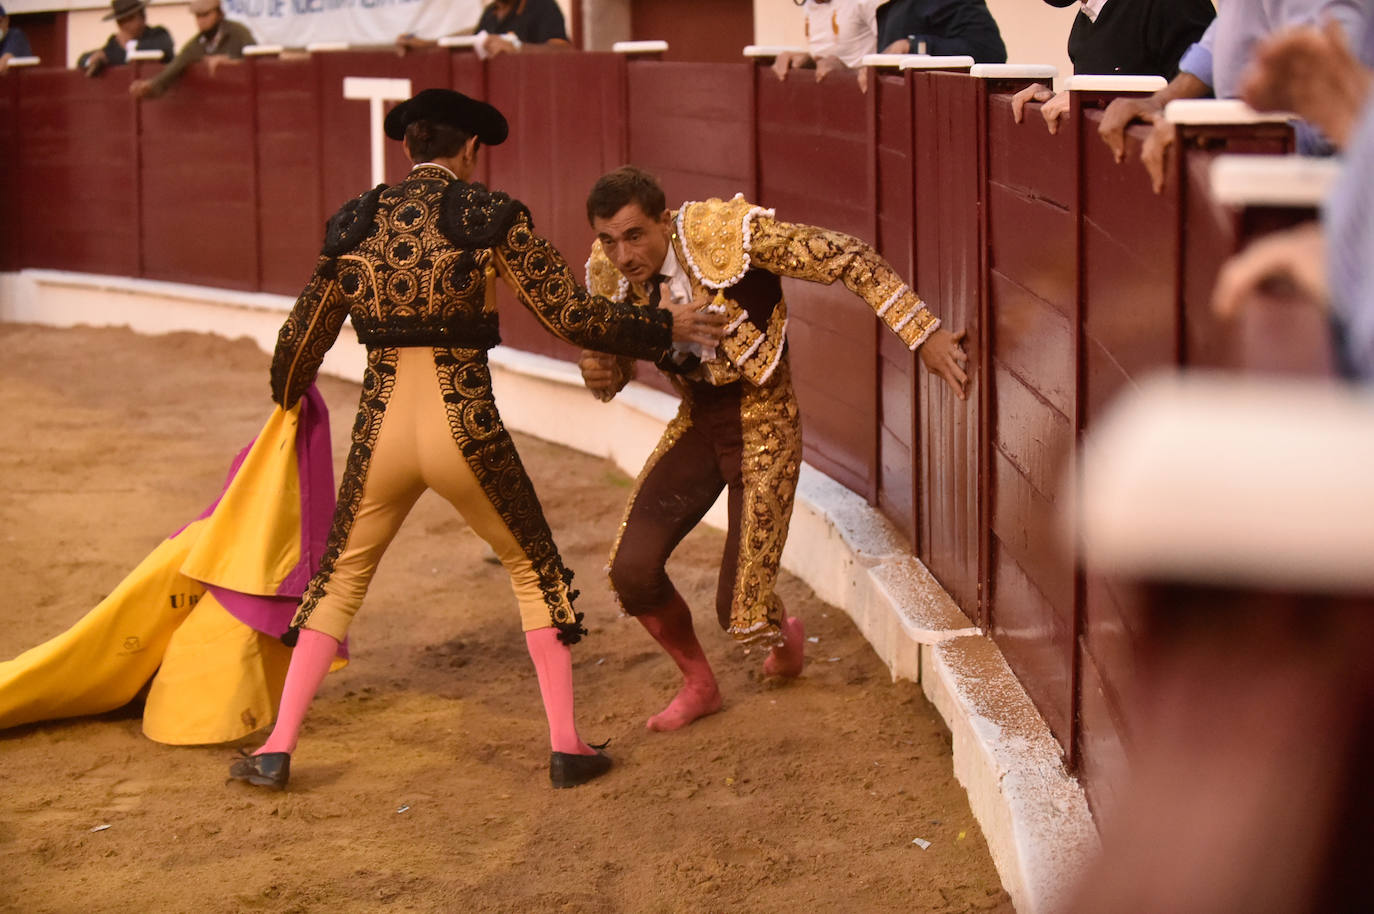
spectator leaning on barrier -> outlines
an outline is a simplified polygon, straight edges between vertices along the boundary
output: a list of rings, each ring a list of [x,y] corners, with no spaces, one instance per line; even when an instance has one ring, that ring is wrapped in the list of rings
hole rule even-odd
[[[1179,65],[1179,74],[1164,88],[1145,98],[1118,98],[1107,107],[1099,126],[1099,133],[1119,162],[1125,158],[1125,128],[1137,119],[1156,125],[1142,151],[1142,161],[1149,172],[1156,192],[1162,189],[1165,159],[1175,133],[1160,115],[1170,100],[1213,96],[1220,99],[1237,98],[1243,72],[1257,43],[1284,27],[1335,21],[1349,37],[1362,36],[1369,13],[1369,0],[1227,0],[1200,40],[1186,51]],[[1299,124],[1298,137],[1299,153],[1322,154],[1330,150],[1323,138]]]
[[[1006,63],[1007,52],[997,24],[983,0],[891,0],[878,11],[878,46],[883,53],[906,54],[922,53],[941,56],[971,56],[976,63]]]
[[[10,27],[8,15],[4,7],[0,5],[0,74],[4,74],[8,68],[10,60],[16,57],[30,57],[32,53],[28,40],[22,30]]]
[[[192,0],[188,8],[197,21],[198,34],[183,46],[169,65],[153,78],[135,80],[130,86],[130,95],[141,98],[161,96],[171,84],[181,77],[182,73],[195,62],[206,60],[212,69],[223,59],[237,60],[243,58],[243,48],[256,42],[252,33],[244,24],[225,19],[219,0]]]
[[[1293,111],[1324,132],[1344,156],[1346,165],[1322,212],[1322,220],[1266,236],[1227,262],[1219,276],[1213,304],[1225,317],[1235,314],[1249,298],[1263,290],[1275,290],[1297,303],[1330,311],[1337,361],[1344,375],[1367,382],[1374,381],[1374,69],[1374,28],[1366,26],[1358,60],[1351,52],[1339,24],[1329,22],[1321,29],[1310,26],[1285,30],[1259,46],[1242,85],[1242,97],[1256,109]]]
[[[1216,15],[1211,0],[1045,0],[1049,5],[1062,8],[1077,3],[1080,8],[1069,37],[1067,50],[1076,75],[1156,75],[1172,80],[1178,73],[1180,59],[1186,50],[1200,39]],[[1013,117],[1021,122],[1024,105],[1030,101],[1046,102],[1041,111],[1051,133],[1057,133],[1059,119],[1070,109],[1068,93],[1054,94],[1047,86],[1036,84],[1020,91],[1013,97]]]
[[[805,52],[784,52],[775,59],[773,69],[780,79],[785,78],[787,71],[794,68],[815,68],[817,82],[833,72],[859,67],[863,57],[878,50],[877,12],[886,0],[801,0],[796,4],[803,8],[804,28],[809,50]],[[866,84],[866,71],[860,70],[860,85]]]
[[[473,32],[480,39],[474,50],[483,58],[504,54],[533,50],[558,50],[571,48],[562,11],[555,0],[495,0],[485,7]],[[438,46],[436,40],[420,38],[410,33],[397,37],[397,47],[403,53],[408,50]]]
[[[112,11],[102,18],[106,20],[115,19],[117,29],[102,48],[83,53],[78,60],[77,68],[83,70],[87,76],[97,76],[105,67],[122,65],[128,62],[128,53],[133,50],[155,50],[161,52],[163,62],[171,60],[174,52],[174,41],[169,31],[161,26],[148,26],[146,16],[147,0],[112,0]]]

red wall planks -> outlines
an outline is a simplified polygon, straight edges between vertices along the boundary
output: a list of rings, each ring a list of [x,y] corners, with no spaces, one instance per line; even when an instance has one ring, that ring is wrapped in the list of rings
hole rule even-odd
[[[754,13],[751,5],[734,0],[694,0],[689,4],[674,0],[632,0],[631,9],[632,36],[634,40],[667,40],[669,45],[664,60],[728,63],[738,61],[741,49],[754,41]]]
[[[258,223],[261,290],[280,294],[297,295],[310,277],[323,240],[325,212],[342,204],[344,200],[325,201],[322,197],[321,166],[322,151],[320,86],[311,60],[262,58],[251,63],[256,85]],[[366,150],[353,150],[355,156],[366,156]]]
[[[23,80],[22,70],[8,73],[8,78],[0,80],[0,271],[17,270],[22,264],[19,247],[22,216],[17,197],[19,187],[17,169],[20,153],[19,143],[22,129],[19,102]]]
[[[755,200],[756,187],[753,68],[746,63],[724,64],[659,63],[632,60],[628,65],[628,104],[625,117],[629,140],[628,161],[653,173],[662,182],[671,209],[682,201],[720,197],[725,200],[738,193]]]
[[[259,288],[253,73],[244,66],[224,66],[211,78],[204,63],[190,67],[162,98],[140,102],[141,134],[140,180],[143,275],[149,278],[247,290]],[[144,78],[160,70],[160,65],[140,65]],[[206,212],[215,213],[213,226],[206,226]]]
[[[139,176],[135,105],[128,94],[133,67],[114,68],[95,79],[87,79],[82,72],[42,68],[22,73],[24,93],[19,103],[19,118],[25,133],[17,169],[18,203],[26,221],[20,248],[23,266],[129,276],[141,275],[138,222]]]
[[[915,140],[911,81],[906,75],[880,75],[875,71],[872,90],[877,94],[876,157],[877,249],[914,286],[916,275],[915,227],[919,209],[915,196]],[[915,470],[919,440],[916,381],[917,375],[916,356],[882,327],[877,328],[879,353],[878,505],[901,530],[915,553],[919,548]]]
[[[968,332],[970,377],[966,401],[955,398],[943,380],[924,371],[920,373],[921,455],[919,479],[922,559],[967,615],[986,624],[981,592],[980,541],[980,398],[987,362],[978,345],[981,330],[983,146],[978,116],[982,87],[975,79],[951,73],[922,73],[915,76],[916,192],[922,215],[915,228],[918,257],[916,286],[947,330]]]
[[[759,203],[776,209],[779,220],[814,224],[856,235],[871,243],[875,240],[873,143],[874,113],[869,97],[857,96],[852,79],[842,76],[818,84],[811,71],[795,71],[781,82],[769,72],[757,73]],[[806,455],[816,466],[873,501],[877,493],[877,347],[873,309],[840,285],[828,287],[786,279],[783,290],[788,300],[790,349],[806,432]]]

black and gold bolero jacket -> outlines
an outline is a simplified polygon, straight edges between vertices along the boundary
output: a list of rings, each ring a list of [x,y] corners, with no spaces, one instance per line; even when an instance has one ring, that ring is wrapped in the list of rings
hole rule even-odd
[[[715,358],[705,361],[688,376],[719,386],[742,378],[758,386],[768,382],[782,358],[786,344],[787,311],[779,276],[827,284],[838,280],[866,301],[884,323],[914,351],[939,327],[939,322],[898,274],[872,247],[855,237],[809,225],[777,221],[774,211],[757,206],[737,194],[733,199],[683,203],[676,217],[673,244],[678,260],[687,267],[694,296],[703,291],[714,294],[714,305],[725,309],[729,322]],[[594,242],[587,265],[587,286],[591,292],[618,301],[642,298],[605,255],[599,242]]]
[[[577,282],[558,250],[535,232],[526,206],[501,192],[455,179],[445,169],[425,164],[396,185],[376,187],[345,205],[327,224],[325,241],[314,271],[279,334],[271,370],[272,399],[289,408],[308,387],[348,315],[361,342],[370,347],[430,346],[450,349],[487,350],[500,343],[494,279],[498,274],[505,278],[522,304],[552,333],[577,346],[659,361],[671,347],[672,316],[663,309],[648,310],[590,295]]]

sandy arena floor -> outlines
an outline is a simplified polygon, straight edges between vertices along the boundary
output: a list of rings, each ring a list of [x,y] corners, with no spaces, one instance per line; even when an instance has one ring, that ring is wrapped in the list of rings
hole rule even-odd
[[[20,912],[452,912],[1012,912],[964,795],[950,772],[950,735],[914,683],[895,683],[847,618],[788,575],[780,591],[817,642],[799,681],[764,681],[760,655],[745,656],[715,625],[709,605],[723,535],[705,528],[689,536],[669,568],[697,614],[699,631],[726,693],[726,710],[675,734],[648,733],[642,723],[672,696],[676,670],[634,621],[618,614],[601,571],[631,481],[609,463],[525,436],[516,436],[566,559],[575,572],[592,636],[574,649],[581,729],[590,740],[611,739],[612,774],[574,791],[548,787],[546,729],[508,582],[455,512],[431,493],[423,498],[387,555],[353,631],[353,664],[326,679],[295,756],[291,790],[281,795],[224,782],[232,747],[164,747],[141,736],[138,709],[0,732],[0,910]],[[267,356],[249,342],[186,334],[149,338],[118,330],[0,325],[0,406],[6,421],[1,447],[0,658],[8,658],[64,629],[106,594],[157,542],[199,512],[217,494],[229,461],[269,415]],[[356,400],[357,385],[323,378],[340,466]]]

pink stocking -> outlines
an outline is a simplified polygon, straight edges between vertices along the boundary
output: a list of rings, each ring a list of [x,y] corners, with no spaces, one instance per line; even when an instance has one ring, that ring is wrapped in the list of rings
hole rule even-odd
[[[580,738],[575,724],[571,653],[567,645],[558,640],[556,628],[548,627],[525,632],[527,647],[535,668],[548,723],[552,751],[570,754],[592,755],[596,753]]]
[[[294,751],[305,715],[338,650],[339,642],[329,635],[309,629],[300,629],[298,642],[293,650],[275,726],[266,742],[255,754]]]
[[[669,603],[650,613],[643,613],[636,617],[649,634],[664,648],[683,674],[684,684],[670,704],[646,723],[647,729],[663,731],[679,729],[698,718],[718,711],[723,703],[714,674],[695,633],[690,612],[680,594],[675,593]]]

